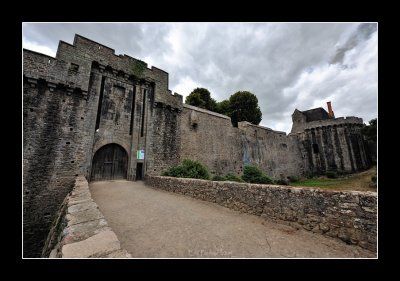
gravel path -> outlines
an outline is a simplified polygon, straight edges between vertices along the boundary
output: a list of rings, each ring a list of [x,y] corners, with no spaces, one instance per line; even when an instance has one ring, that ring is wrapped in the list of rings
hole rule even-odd
[[[266,221],[259,217],[240,213],[212,203],[198,200],[178,194],[155,189],[145,186],[143,182],[119,181],[106,181],[89,183],[92,196],[111,227],[121,241],[121,246],[137,258],[326,258],[346,258],[375,257],[376,254],[356,246],[348,245],[341,241],[284,225]]]

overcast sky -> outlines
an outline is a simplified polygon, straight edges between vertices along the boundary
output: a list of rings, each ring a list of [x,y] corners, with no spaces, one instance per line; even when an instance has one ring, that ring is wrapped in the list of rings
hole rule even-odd
[[[239,91],[248,90],[257,96],[262,113],[261,125],[289,133],[291,129],[291,115],[296,108],[302,111],[317,107],[327,108],[326,102],[330,100],[336,117],[347,116],[357,116],[363,118],[365,123],[377,116],[377,47],[377,23],[371,23],[23,23],[23,47],[55,57],[59,40],[73,44],[74,34],[79,34],[114,49],[117,54],[126,54],[147,62],[149,67],[154,66],[169,73],[169,89],[186,97],[196,86],[208,89],[215,100],[220,101]]]

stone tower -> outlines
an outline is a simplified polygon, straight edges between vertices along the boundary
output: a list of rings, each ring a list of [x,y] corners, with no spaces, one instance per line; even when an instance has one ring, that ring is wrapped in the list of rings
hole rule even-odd
[[[322,108],[317,108],[305,111],[300,111],[296,109],[292,115],[293,124],[291,134],[297,136],[302,154],[305,170],[313,174],[320,174],[329,171],[336,171],[342,173],[349,173],[364,170],[370,166],[363,138],[361,134],[361,130],[363,126],[363,119],[355,117],[345,117],[335,118],[330,102],[328,102],[328,113]]]

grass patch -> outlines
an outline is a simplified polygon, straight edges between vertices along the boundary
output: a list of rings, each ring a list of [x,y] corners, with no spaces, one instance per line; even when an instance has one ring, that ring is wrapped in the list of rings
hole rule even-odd
[[[317,187],[325,189],[344,190],[372,191],[376,193],[376,186],[372,186],[372,177],[376,175],[376,166],[362,172],[350,175],[342,176],[337,177],[339,178],[331,178],[323,177],[303,179],[297,182],[291,182],[290,185],[292,186]]]
[[[335,188],[346,183],[348,181],[345,179],[307,179],[302,181],[290,183],[290,185],[295,186],[305,186],[312,187],[331,188]]]

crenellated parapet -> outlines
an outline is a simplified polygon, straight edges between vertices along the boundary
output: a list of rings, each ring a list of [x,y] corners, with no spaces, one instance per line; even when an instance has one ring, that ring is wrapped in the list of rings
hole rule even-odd
[[[351,116],[347,117],[341,117],[333,119],[323,120],[314,121],[305,123],[304,126],[304,130],[317,129],[317,128],[328,127],[338,126],[353,125],[357,125],[362,126],[363,124],[363,120],[364,119],[356,117]]]
[[[79,35],[76,34],[72,45],[63,41],[59,41],[56,58],[25,49],[23,51],[24,61],[23,68],[24,76],[29,79],[30,85],[35,86],[34,80],[42,79],[49,83],[49,88],[54,88],[53,84],[73,89],[69,92],[80,90],[85,97],[89,89],[89,84],[91,72],[94,65],[98,67],[100,72],[106,71],[110,72],[112,76],[131,80],[133,84],[140,83],[158,84],[155,90],[155,101],[159,101],[178,108],[182,101],[182,96],[177,94],[172,95],[170,90],[168,90],[168,73],[153,66],[150,70],[147,63],[131,57],[127,55],[116,55],[115,50]]]
[[[55,58],[28,50],[24,49],[23,53],[24,59],[24,78],[28,85],[33,88],[36,88],[39,80],[46,83],[49,90],[52,92],[59,87],[63,88],[68,94],[77,93],[83,97],[87,97],[87,87],[85,90],[85,82],[81,79],[79,70],[73,70],[74,66],[73,64],[69,64],[65,61],[61,61]]]

